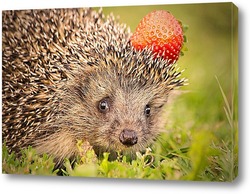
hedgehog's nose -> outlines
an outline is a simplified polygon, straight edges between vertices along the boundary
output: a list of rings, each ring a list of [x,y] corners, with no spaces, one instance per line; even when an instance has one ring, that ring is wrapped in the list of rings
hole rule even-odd
[[[137,143],[138,139],[136,132],[133,130],[128,129],[124,129],[120,134],[119,139],[121,143],[127,146],[132,146]]]

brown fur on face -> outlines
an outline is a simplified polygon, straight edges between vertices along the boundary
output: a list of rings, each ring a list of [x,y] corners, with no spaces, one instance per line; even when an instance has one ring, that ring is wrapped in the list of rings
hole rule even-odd
[[[48,136],[48,133],[44,141],[39,140],[36,144],[41,153],[49,150],[60,161],[61,157],[70,156],[77,154],[75,145],[78,140],[88,141],[95,150],[97,154],[107,151],[114,153],[118,151],[127,154],[132,154],[138,151],[142,151],[153,142],[161,130],[164,119],[161,118],[163,107],[167,101],[169,91],[167,85],[155,84],[145,81],[135,81],[131,75],[125,75],[118,67],[112,66],[93,67],[80,72],[77,76],[69,82],[61,96],[60,108],[59,113],[55,120],[50,121],[49,128],[58,128],[56,131],[56,138],[54,135]],[[120,137],[123,130],[130,130],[135,132],[138,141],[133,145],[125,145],[121,142]],[[108,110],[104,112],[99,111],[99,104],[104,99],[108,104]],[[47,142],[56,142],[59,144],[54,144],[56,150],[61,149],[61,151],[55,152]],[[71,139],[71,143],[67,142],[65,146],[65,141],[61,141],[62,137],[67,135],[67,139]],[[145,111],[146,106],[150,107],[150,114],[146,116]],[[48,130],[45,126],[47,132]]]

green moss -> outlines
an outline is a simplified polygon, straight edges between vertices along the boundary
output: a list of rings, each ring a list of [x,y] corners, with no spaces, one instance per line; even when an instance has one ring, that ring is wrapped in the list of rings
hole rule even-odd
[[[9,154],[9,153],[6,146],[4,145],[3,144],[2,155],[2,173],[11,174],[22,174],[43,175],[57,175],[58,169],[56,170],[54,169],[54,165],[55,165],[52,158],[45,154],[42,156],[37,155],[36,151],[30,147],[21,151],[21,156],[17,158],[14,152],[13,152]]]

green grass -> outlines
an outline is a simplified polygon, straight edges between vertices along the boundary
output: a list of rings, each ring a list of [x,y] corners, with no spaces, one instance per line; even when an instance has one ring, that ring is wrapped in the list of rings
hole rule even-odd
[[[232,14],[233,8],[231,3],[222,3],[220,4],[198,4],[127,7],[112,7],[103,9],[105,14],[112,12],[116,15],[120,15],[120,21],[130,26],[132,33],[142,17],[150,11],[156,9],[163,9],[168,10],[190,28],[186,33],[188,40],[187,46],[189,50],[178,60],[178,65],[185,70],[183,74],[189,81],[189,85],[181,87],[182,94],[177,97],[171,105],[171,114],[166,118],[169,122],[165,125],[165,131],[151,148],[144,154],[137,153],[137,158],[131,161],[124,156],[120,156],[114,161],[108,161],[108,153],[104,154],[103,158],[97,158],[91,149],[86,156],[77,159],[73,165],[66,159],[61,175],[66,176],[75,176],[121,178],[157,179],[176,180],[215,181],[233,181],[238,175],[238,59],[237,46],[238,42],[237,25],[237,18]],[[23,151],[22,156],[18,161],[14,153],[9,154],[3,145],[3,173],[32,174],[55,175],[59,172],[53,170],[54,165],[52,159],[46,155],[38,156],[32,148]]]

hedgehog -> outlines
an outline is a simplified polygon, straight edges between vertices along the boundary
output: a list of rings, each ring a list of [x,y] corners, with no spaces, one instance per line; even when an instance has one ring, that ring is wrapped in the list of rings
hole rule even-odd
[[[94,149],[96,154],[100,156],[103,152],[118,153],[132,155],[137,152],[142,152],[156,140],[163,128],[162,119],[164,108],[172,91],[184,84],[185,78],[180,78],[181,72],[173,65],[169,65],[166,60],[153,57],[149,48],[138,51],[133,48],[130,41],[131,33],[129,27],[121,23],[111,14],[105,16],[102,9],[97,10],[90,8],[66,8],[64,9],[8,10],[2,12],[2,132],[3,140],[9,150],[18,153],[23,149],[29,146],[35,148],[38,154],[46,153],[52,156],[57,164],[61,164],[65,158],[73,159],[78,156],[77,141],[81,140]]]

